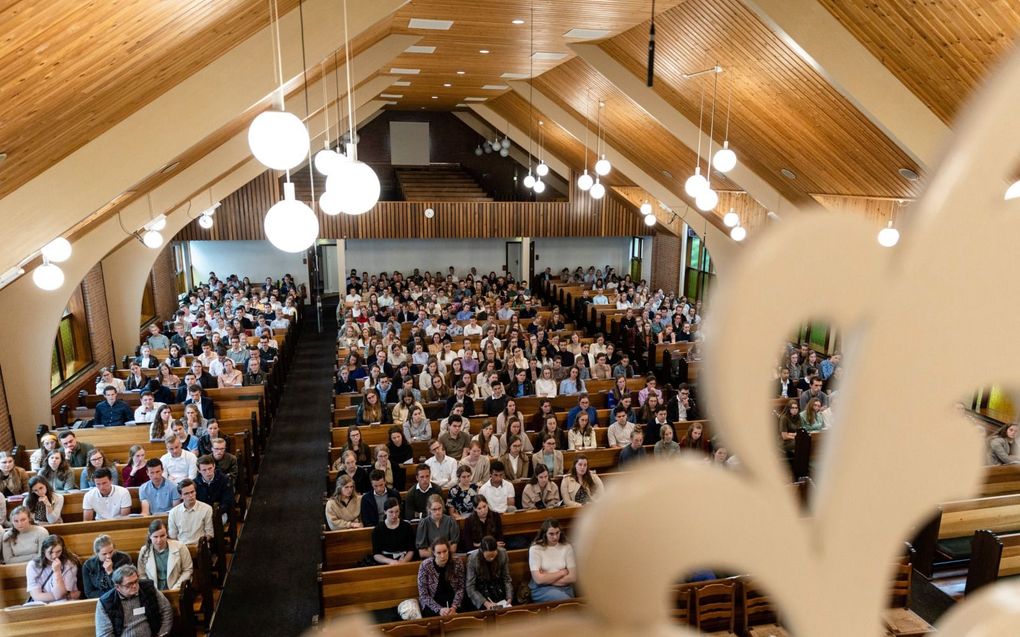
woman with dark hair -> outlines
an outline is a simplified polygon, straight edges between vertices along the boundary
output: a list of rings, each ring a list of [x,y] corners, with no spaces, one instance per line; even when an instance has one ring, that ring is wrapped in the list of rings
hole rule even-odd
[[[423,617],[455,615],[461,608],[464,598],[465,567],[463,561],[454,556],[450,542],[444,538],[438,538],[431,544],[431,557],[422,561],[418,574],[419,601]]]
[[[412,446],[406,439],[400,426],[394,425],[389,428],[387,446],[390,456],[393,478],[393,487],[400,492],[406,488],[406,473],[404,465],[414,462],[414,454]]]
[[[507,399],[504,409],[496,416],[495,426],[497,435],[503,435],[507,430],[511,422],[518,420],[523,424],[523,414],[518,410],[516,399],[511,397]]]
[[[0,451],[0,493],[7,497],[24,493],[27,489],[29,480],[29,475],[23,468],[16,466],[13,456],[9,453],[5,451]]]
[[[181,351],[180,345],[174,343],[169,347],[168,357],[164,362],[172,368],[182,368],[187,367],[189,362],[186,353]]]
[[[486,536],[493,536],[501,546],[503,542],[502,520],[500,514],[490,509],[487,499],[482,495],[476,495],[474,511],[464,520],[462,536],[460,546],[465,553],[479,548],[482,538]]]
[[[78,600],[81,596],[77,577],[80,561],[76,555],[66,549],[62,538],[57,535],[49,535],[42,543],[38,556],[29,562],[26,568],[27,589],[33,602],[48,603],[67,600]]]
[[[155,417],[150,426],[149,437],[150,441],[162,441],[165,435],[171,430],[174,419],[170,405],[163,404],[158,410]]]
[[[356,455],[358,465],[370,465],[372,461],[369,448],[363,441],[360,429],[357,425],[351,425],[348,429],[348,433],[347,440],[343,447],[343,451],[351,451]]]
[[[560,491],[552,480],[548,467],[544,464],[538,464],[535,468],[535,474],[524,488],[522,496],[522,510],[528,510],[554,508],[560,506],[561,502]]]
[[[540,431],[538,437],[541,442],[546,436],[552,435],[555,438],[557,450],[566,450],[569,444],[567,432],[561,427],[555,414],[551,414],[545,418],[544,426]]]
[[[587,456],[579,454],[574,457],[573,465],[569,472],[565,474],[561,481],[560,492],[565,506],[581,506],[600,498],[604,491],[603,484],[594,471],[589,469]]]
[[[56,449],[48,454],[45,466],[37,473],[46,479],[55,491],[65,492],[78,489],[78,485],[74,479],[74,474],[64,455],[63,449]]]
[[[578,413],[573,427],[568,433],[568,450],[574,451],[578,451],[597,448],[598,444],[596,434],[587,412],[582,411]]]
[[[138,443],[130,447],[129,451],[128,462],[121,471],[120,477],[122,486],[129,487],[139,487],[143,484],[148,481],[146,462],[146,452],[144,447]]]
[[[367,494],[371,488],[368,473],[365,468],[358,464],[356,455],[353,451],[345,450],[333,465],[331,469],[339,472],[337,482],[346,475],[354,482],[356,490],[360,494]]]
[[[490,610],[502,604],[505,608],[511,606],[513,595],[513,584],[509,567],[509,559],[506,549],[498,546],[496,539],[491,536],[486,536],[481,539],[479,550],[471,553],[468,558],[466,584],[466,592],[472,604],[479,610]]]
[[[694,422],[689,425],[686,432],[679,442],[679,446],[682,452],[688,450],[701,452],[707,455],[711,455],[713,448],[712,444],[704,435],[702,423]]]
[[[88,452],[86,465],[81,474],[79,482],[79,487],[82,491],[95,487],[95,472],[101,468],[106,468],[110,470],[113,484],[118,485],[120,472],[115,462],[107,459],[104,452],[99,448],[94,448]]]
[[[29,480],[28,487],[28,492],[24,500],[24,505],[28,508],[36,522],[51,524],[62,524],[61,514],[64,501],[63,495],[54,492],[48,481],[43,477],[36,475]]]
[[[432,557],[431,547],[436,540],[443,539],[448,541],[451,552],[456,552],[460,534],[459,526],[452,516],[447,513],[442,495],[437,493],[429,496],[427,500],[427,515],[419,522],[416,532],[416,546],[422,559]]]
[[[540,400],[538,409],[533,415],[527,427],[527,431],[541,432],[545,425],[547,417],[554,414],[552,406],[552,401],[548,398],[544,398]]]
[[[360,425],[373,424],[386,424],[391,422],[389,411],[381,401],[378,393],[374,388],[366,391],[363,399],[356,412],[356,424]]]
[[[993,465],[1001,465],[1020,464],[1020,459],[1015,454],[1015,446],[1018,429],[1018,425],[1014,424],[1009,424],[1001,426],[996,433],[988,439],[988,464]]]
[[[176,540],[169,539],[167,522],[161,518],[151,522],[148,528],[147,540],[138,553],[137,562],[139,576],[153,581],[160,590],[177,590],[183,582],[192,578],[193,572],[193,561],[188,546]]]
[[[624,396],[631,396],[631,392],[627,386],[627,378],[622,375],[616,377],[615,384],[608,394],[607,399],[608,408],[611,410],[622,400]]]
[[[524,432],[523,419],[516,419],[509,422],[508,429],[500,438],[500,447],[504,452],[508,452],[510,448],[510,442],[512,438],[519,438],[522,446],[522,452],[528,454],[533,452],[534,448],[529,436]]]
[[[801,428],[799,404],[798,399],[790,399],[787,403],[786,407],[779,419],[779,431],[782,443],[782,448],[788,460],[792,460],[794,451],[796,434]]]
[[[555,519],[546,519],[529,549],[529,566],[531,573],[530,589],[532,602],[538,603],[570,599],[576,596],[572,585],[576,580],[576,563],[572,546],[565,541],[559,522]]]

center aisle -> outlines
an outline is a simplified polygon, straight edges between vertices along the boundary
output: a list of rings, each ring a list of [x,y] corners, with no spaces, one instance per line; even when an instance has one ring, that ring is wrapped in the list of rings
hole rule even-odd
[[[323,515],[321,497],[325,487],[326,448],[329,442],[328,409],[332,389],[331,378],[335,362],[335,331],[326,329],[322,334],[316,333],[313,318],[303,321],[303,330],[296,349],[248,514],[214,621],[211,633],[214,637],[242,635],[272,635],[282,637],[299,634],[311,625],[312,617],[318,613],[317,567],[321,560],[320,537]]]

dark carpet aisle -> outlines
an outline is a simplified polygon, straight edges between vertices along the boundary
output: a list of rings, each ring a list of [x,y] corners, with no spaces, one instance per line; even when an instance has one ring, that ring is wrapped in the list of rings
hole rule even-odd
[[[252,501],[228,578],[214,620],[211,634],[215,637],[265,635],[284,637],[299,634],[309,627],[318,610],[317,565],[321,562],[320,535],[323,518],[321,497],[325,488],[326,450],[329,440],[329,403],[331,396],[331,378],[335,361],[335,328],[325,328],[322,334],[316,333],[314,315],[305,320],[255,489]]]

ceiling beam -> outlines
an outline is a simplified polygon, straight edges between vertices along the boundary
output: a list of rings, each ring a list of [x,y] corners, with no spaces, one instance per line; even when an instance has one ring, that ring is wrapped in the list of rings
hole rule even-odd
[[[922,167],[933,167],[938,160],[940,148],[948,138],[949,128],[827,10],[816,0],[741,0],[753,12],[799,56]]]
[[[570,48],[590,66],[607,79],[693,152],[698,146],[698,139],[701,134],[697,126],[654,90],[646,85],[644,78],[639,78],[599,46],[594,44],[570,44]],[[737,166],[726,174],[727,179],[737,184],[761,204],[781,217],[785,214],[799,212],[799,207],[783,196],[764,179],[749,169],[745,163],[738,162]]]
[[[517,145],[511,145],[510,156],[522,166],[530,168],[530,164],[534,161],[532,157],[524,148],[537,148],[537,143],[526,133],[510,123],[508,129],[501,131],[496,123],[503,119],[489,107],[479,104],[469,106],[473,112],[455,111],[454,115],[485,138],[488,131],[489,135],[494,130],[498,133],[505,133]],[[543,154],[543,158],[550,169],[550,174],[543,179],[562,193],[569,194],[569,186],[568,181],[571,177],[571,169],[568,164],[546,150]]]
[[[0,201],[0,217],[20,231],[9,236],[4,255],[0,257],[0,272],[4,270],[124,193],[162,170],[171,161],[213,135],[256,106],[265,103],[277,88],[273,74],[273,47],[270,27],[266,27],[143,107]],[[340,46],[343,22],[339,5],[335,0],[306,0],[304,7],[304,39],[306,58],[313,65],[329,56]],[[297,11],[291,11],[280,18],[285,83],[292,83],[302,77],[302,28]],[[364,78],[371,75],[421,37],[416,35],[391,36],[369,48],[354,62],[353,71]],[[350,10],[350,34],[353,39],[406,4],[406,0],[379,0],[353,3]]]
[[[706,218],[692,209],[684,199],[675,194],[655,177],[648,174],[610,144],[602,142],[603,153],[613,166],[613,170],[618,170],[653,197],[677,213],[675,219],[672,213],[661,210],[653,204],[654,213],[664,229],[677,236],[683,236],[683,223],[688,222],[697,231],[700,225],[712,246],[712,256],[719,270],[723,270],[728,263],[733,263],[737,256],[737,246],[724,231],[715,225],[718,215],[712,215],[707,223]],[[585,139],[586,124],[538,90],[530,91],[531,85],[523,81],[510,81],[509,86],[524,99],[533,98],[535,108],[546,117],[557,124],[577,140],[583,144]],[[588,149],[595,151],[594,140],[589,140]]]

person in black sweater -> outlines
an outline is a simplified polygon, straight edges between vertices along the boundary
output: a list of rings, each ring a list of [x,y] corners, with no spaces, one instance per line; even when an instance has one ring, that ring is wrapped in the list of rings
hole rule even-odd
[[[415,552],[415,535],[410,524],[404,520],[400,519],[400,505],[399,500],[390,497],[385,503],[385,516],[374,528],[372,534],[372,552],[374,561],[379,564],[394,564],[411,561]]]
[[[399,492],[395,489],[386,486],[386,473],[379,469],[375,469],[370,473],[371,491],[362,495],[361,506],[361,522],[366,527],[375,527],[384,516],[386,502],[391,499],[399,500]]]
[[[419,464],[416,471],[417,484],[408,490],[404,504],[404,519],[407,520],[424,518],[428,510],[428,497],[434,494],[442,495],[442,490],[431,482],[431,468],[425,464]]]

